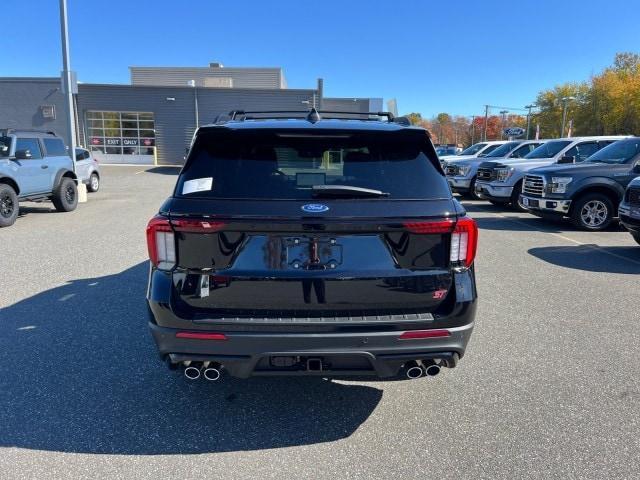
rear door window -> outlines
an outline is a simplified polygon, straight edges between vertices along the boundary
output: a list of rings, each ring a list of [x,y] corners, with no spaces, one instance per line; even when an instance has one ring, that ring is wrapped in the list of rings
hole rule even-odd
[[[583,142],[585,143],[580,143],[569,149],[564,155],[574,157],[576,162],[582,162],[600,149],[598,142]]]
[[[199,134],[176,186],[175,196],[241,199],[309,199],[314,197],[313,187],[317,185],[358,187],[383,191],[387,199],[416,199],[449,198],[450,192],[445,179],[428,155],[429,140],[425,133],[420,131],[370,132],[322,131],[317,134],[293,130],[243,130],[214,129]]]
[[[48,156],[63,156],[68,155],[64,144],[62,140],[58,138],[46,138],[42,141],[44,141],[44,145]]]
[[[42,159],[42,154],[40,144],[37,138],[18,138],[16,144],[16,151],[23,150],[28,150],[31,155],[31,159]]]

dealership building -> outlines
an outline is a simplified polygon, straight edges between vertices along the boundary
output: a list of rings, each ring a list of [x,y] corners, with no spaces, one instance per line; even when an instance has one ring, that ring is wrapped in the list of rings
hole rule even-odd
[[[306,89],[289,89],[282,68],[250,68],[228,67],[212,62],[208,67],[130,67],[131,84],[98,84],[78,83],[74,99],[76,118],[77,143],[90,149],[98,160],[105,163],[155,164],[162,165],[180,164],[197,126],[211,123],[220,115],[225,115],[234,110],[305,110],[315,105],[319,109],[353,112],[382,111],[382,98],[326,98],[323,94],[323,80],[319,78],[315,87]],[[67,139],[68,129],[65,114],[65,100],[59,78],[0,77],[0,128],[47,129]]]

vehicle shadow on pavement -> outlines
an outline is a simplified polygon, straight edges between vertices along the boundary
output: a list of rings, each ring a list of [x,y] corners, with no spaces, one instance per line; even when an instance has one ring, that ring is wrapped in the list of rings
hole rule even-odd
[[[593,272],[601,272],[623,274],[640,274],[640,247],[614,246],[578,245],[580,246],[560,246],[538,247],[529,249],[528,253],[544,261],[562,267]]]
[[[170,175],[177,176],[180,172],[181,166],[158,166],[145,170],[145,173],[149,173],[165,175]]]
[[[21,301],[0,311],[0,348],[4,355],[0,367],[0,446],[66,452],[137,455],[210,453],[275,448],[329,442],[348,437],[366,420],[381,400],[382,390],[365,385],[336,383],[317,378],[289,378],[236,380],[227,378],[218,382],[188,381],[181,373],[169,371],[159,360],[147,326],[147,312],[144,300],[148,267],[145,261],[116,275],[76,280]]]

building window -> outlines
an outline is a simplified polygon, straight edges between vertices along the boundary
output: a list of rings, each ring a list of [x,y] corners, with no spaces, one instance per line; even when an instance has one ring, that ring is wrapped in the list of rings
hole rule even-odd
[[[99,160],[116,163],[153,163],[155,143],[155,126],[153,113],[139,112],[122,112],[88,111],[86,115],[86,124],[89,148]]]

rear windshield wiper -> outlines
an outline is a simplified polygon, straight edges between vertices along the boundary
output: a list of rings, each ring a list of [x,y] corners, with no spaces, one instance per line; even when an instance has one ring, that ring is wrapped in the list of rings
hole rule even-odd
[[[347,197],[345,198],[354,197],[385,197],[389,196],[389,193],[374,189],[345,185],[314,185],[312,188],[312,193],[313,197]]]

